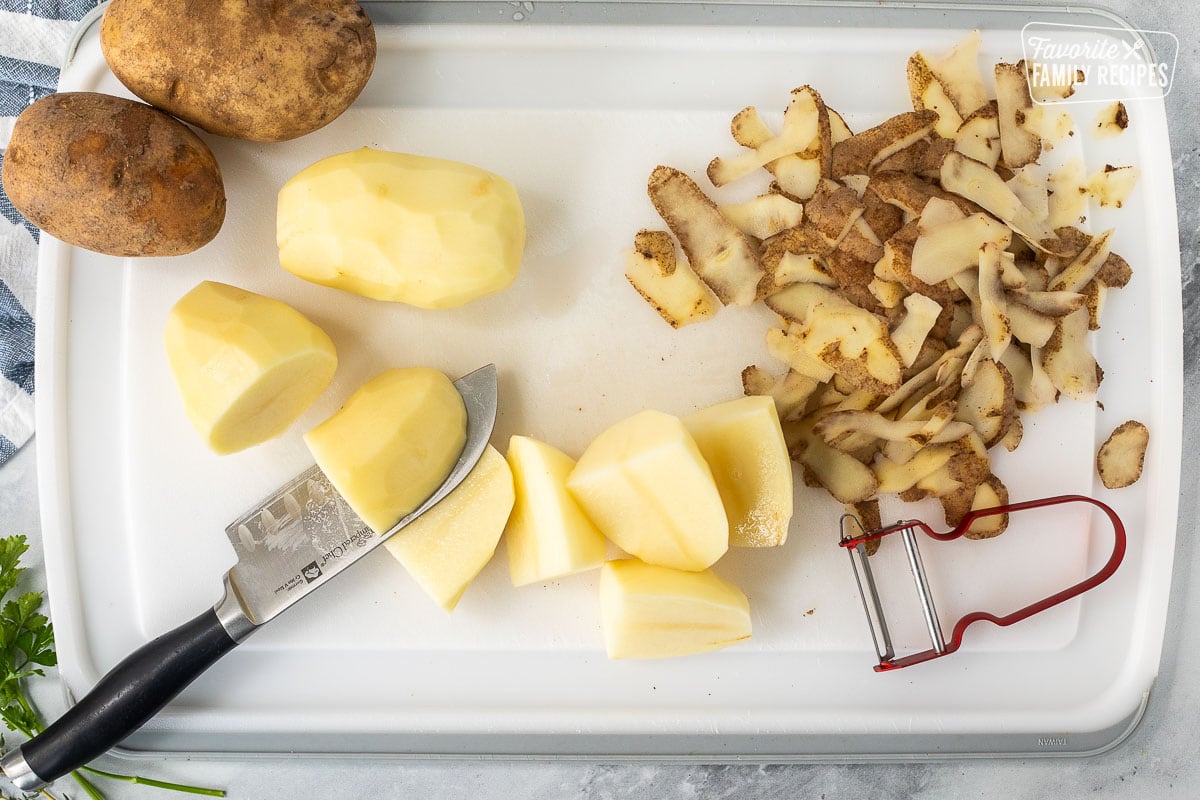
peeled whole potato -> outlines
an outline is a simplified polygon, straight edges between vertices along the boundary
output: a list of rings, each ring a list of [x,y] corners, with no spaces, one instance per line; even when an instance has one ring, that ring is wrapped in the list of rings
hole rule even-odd
[[[181,122],[143,103],[96,93],[54,93],[30,105],[17,118],[3,159],[2,182],[14,207],[31,223],[66,243],[109,255],[124,257],[177,255],[194,251],[214,238],[225,220],[226,200],[220,169],[208,146]]]
[[[301,314],[280,301],[222,283],[204,281],[181,298],[169,312],[164,339],[168,361],[184,401],[186,413],[212,451],[222,454],[237,452],[282,434],[312,403],[330,382],[338,362],[330,337]]]
[[[332,122],[358,97],[372,73],[377,54],[373,24],[362,7],[353,0],[112,0],[101,19],[101,45],[106,61],[116,77],[138,97],[210,133],[257,141],[283,141],[301,136]]]
[[[361,386],[336,413],[303,436],[320,469],[359,517],[378,533],[386,532],[434,493],[450,473],[465,446],[467,418],[464,401],[452,382],[441,372],[426,367],[387,370]]]
[[[514,187],[501,177],[474,166],[447,160],[364,148],[319,160],[290,179],[278,193],[277,240],[282,267],[304,279],[373,298],[435,309],[455,307],[505,288],[517,277],[524,249],[525,223],[521,202]]]

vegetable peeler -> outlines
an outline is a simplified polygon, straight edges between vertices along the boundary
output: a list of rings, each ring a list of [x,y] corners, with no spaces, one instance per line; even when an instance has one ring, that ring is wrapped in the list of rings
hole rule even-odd
[[[1002,627],[1011,625],[1077,596],[1099,585],[1113,575],[1122,561],[1126,550],[1126,536],[1123,524],[1114,510],[1103,502],[1084,495],[1062,495],[971,511],[950,532],[937,532],[920,520],[902,521],[867,532],[853,515],[842,517],[842,536],[839,543],[849,554],[879,660],[874,671],[885,672],[922,663],[951,654],[959,649],[966,629],[975,622],[986,621]],[[962,537],[976,520],[987,517],[1072,503],[1090,504],[1105,514],[1113,527],[1114,541],[1112,552],[1103,566],[1091,576],[1069,587],[1001,617],[985,610],[967,613],[955,623],[948,641],[944,636],[921,559],[916,532],[920,531],[936,541],[949,541]],[[932,648],[897,658],[868,558],[866,544],[892,534],[899,534],[915,581],[922,612],[932,644]],[[859,535],[846,535],[857,524]]]

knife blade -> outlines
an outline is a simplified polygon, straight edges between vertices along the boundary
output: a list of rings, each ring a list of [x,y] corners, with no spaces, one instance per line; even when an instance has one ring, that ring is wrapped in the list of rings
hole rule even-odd
[[[108,672],[89,693],[42,733],[0,757],[0,768],[19,789],[31,793],[104,753],[140,727],[205,670],[254,631],[318,589],[438,503],[464,480],[481,457],[493,431],[498,401],[496,368],[490,364],[454,381],[467,409],[466,444],[447,478],[430,497],[386,532],[376,532],[359,518],[316,465],[303,471],[225,528],[239,561],[224,575],[224,596],[213,608],[141,647]]]

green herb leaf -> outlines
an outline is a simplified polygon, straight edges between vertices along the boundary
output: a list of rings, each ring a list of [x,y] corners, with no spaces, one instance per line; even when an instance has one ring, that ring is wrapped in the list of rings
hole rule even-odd
[[[41,592],[28,592],[12,600],[6,598],[15,589],[24,570],[19,561],[29,548],[25,536],[0,537],[0,661],[0,718],[8,729],[32,738],[42,731],[44,726],[25,690],[24,681],[31,677],[44,675],[43,667],[52,667],[57,665],[53,628],[47,617],[40,612],[44,598]],[[141,777],[111,773],[84,767],[88,771],[106,778],[194,794],[223,797],[224,791],[158,781]],[[72,775],[87,795],[94,800],[105,800],[100,791],[82,772],[76,771]],[[6,749],[1,736],[0,749]]]

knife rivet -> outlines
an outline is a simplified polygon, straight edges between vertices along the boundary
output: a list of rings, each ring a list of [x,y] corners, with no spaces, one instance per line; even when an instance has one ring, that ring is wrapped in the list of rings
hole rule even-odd
[[[243,546],[249,551],[253,551],[256,546],[256,542],[248,526],[243,523],[238,525],[238,536]]]

